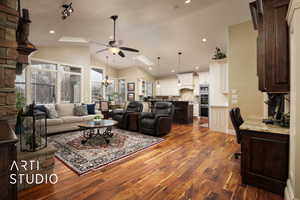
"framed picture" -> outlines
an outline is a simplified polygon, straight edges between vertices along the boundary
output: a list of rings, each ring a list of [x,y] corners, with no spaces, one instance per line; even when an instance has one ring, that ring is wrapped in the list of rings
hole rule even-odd
[[[127,100],[130,101],[134,101],[135,99],[135,93],[127,93]]]
[[[135,91],[135,83],[133,82],[129,83],[127,83],[127,90],[130,91]]]

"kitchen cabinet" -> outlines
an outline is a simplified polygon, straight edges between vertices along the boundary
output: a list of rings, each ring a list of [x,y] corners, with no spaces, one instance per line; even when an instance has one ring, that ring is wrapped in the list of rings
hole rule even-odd
[[[160,79],[159,82],[160,87],[156,87],[156,96],[179,96],[179,89],[177,83],[177,79],[171,78],[169,79]],[[156,84],[157,86],[157,83]]]
[[[289,90],[290,78],[289,73],[289,36],[288,27],[286,19],[289,3],[290,0],[263,0],[261,6],[256,5],[256,2],[250,3],[250,7],[254,26],[258,30],[257,45],[257,73],[259,80],[259,90],[266,92],[288,92]],[[263,10],[262,14],[259,13],[258,8],[262,6]]]
[[[283,196],[288,177],[289,149],[289,129],[280,127],[275,125],[266,125],[260,120],[247,120],[240,126],[241,138],[241,150],[242,154],[241,161],[241,168],[242,184],[250,185],[264,189],[271,192],[279,194]]]

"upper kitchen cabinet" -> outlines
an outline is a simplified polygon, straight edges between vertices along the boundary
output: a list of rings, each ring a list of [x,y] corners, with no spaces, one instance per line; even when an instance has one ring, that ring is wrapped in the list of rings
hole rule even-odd
[[[290,87],[289,84],[290,80],[289,71],[289,40],[288,27],[286,19],[289,2],[291,0],[258,0],[255,2],[250,3],[250,7],[254,28],[258,30],[257,47],[257,74],[259,78],[259,90],[266,92],[288,92]]]

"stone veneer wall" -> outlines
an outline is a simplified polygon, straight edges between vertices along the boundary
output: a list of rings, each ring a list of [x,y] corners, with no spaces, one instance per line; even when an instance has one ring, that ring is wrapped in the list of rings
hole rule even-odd
[[[16,48],[17,50],[16,35],[16,30],[18,21],[17,2],[16,0],[0,0],[0,120],[7,120],[14,119],[17,113],[16,106],[15,80],[16,76],[16,62],[18,54]]]

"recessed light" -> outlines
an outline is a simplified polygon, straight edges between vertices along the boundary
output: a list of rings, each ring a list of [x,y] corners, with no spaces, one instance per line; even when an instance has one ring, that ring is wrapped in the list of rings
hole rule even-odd
[[[152,69],[152,67],[147,68],[151,71]]]
[[[208,39],[204,38],[203,37],[202,42],[207,42],[207,40]]]
[[[187,4],[191,3],[191,0],[186,0],[185,3]]]
[[[174,70],[170,71],[173,73],[176,71]]]
[[[55,34],[55,30],[50,30],[49,33],[51,34]]]
[[[194,68],[197,70],[200,68],[198,66]]]

